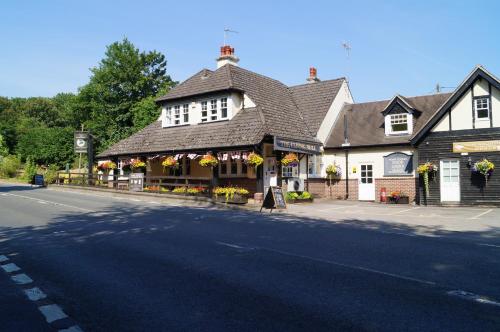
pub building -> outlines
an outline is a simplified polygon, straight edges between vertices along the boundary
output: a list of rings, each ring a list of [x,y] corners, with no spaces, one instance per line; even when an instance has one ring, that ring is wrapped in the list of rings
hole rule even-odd
[[[316,69],[311,67],[305,85],[287,86],[279,81],[239,67],[237,58],[232,47],[226,45],[221,48],[216,70],[203,69],[172,89],[164,96],[157,99],[157,103],[161,108],[161,114],[156,121],[138,132],[112,146],[97,156],[100,161],[111,160],[117,163],[120,177],[126,179],[128,175],[124,167],[133,159],[146,161],[146,184],[161,178],[162,183],[179,183],[188,185],[217,186],[231,185],[245,188],[252,194],[266,192],[269,187],[280,185],[286,190],[290,178],[299,190],[307,190],[311,179],[321,177],[322,167],[321,155],[323,146],[344,103],[353,103],[347,82],[344,78],[320,81]],[[215,167],[202,167],[199,163],[201,157],[208,154],[217,157],[219,164]],[[250,167],[247,163],[248,155],[253,152],[259,154],[264,160],[260,167]],[[280,162],[283,156],[290,152],[295,153],[300,161],[285,167]],[[180,165],[175,168],[164,169],[162,162],[167,156],[175,158]]]
[[[345,172],[329,187],[329,182],[319,183],[319,190],[334,198],[345,198],[359,200],[380,201],[383,187],[387,194],[408,195],[409,200],[420,204],[439,205],[500,205],[500,176],[491,170],[485,175],[478,170],[477,163],[486,160],[500,168],[500,89],[499,80],[478,65],[467,78],[453,92],[413,97],[396,96],[390,100],[344,105],[324,146],[325,154],[322,162],[339,165]],[[435,165],[435,171],[426,173],[428,181],[424,180],[425,175],[417,172],[419,165]]]

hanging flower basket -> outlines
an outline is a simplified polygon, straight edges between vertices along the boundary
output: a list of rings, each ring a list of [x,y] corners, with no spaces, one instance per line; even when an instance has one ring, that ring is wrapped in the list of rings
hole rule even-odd
[[[100,171],[104,171],[102,172],[113,170],[117,168],[117,164],[112,161],[106,161],[97,166],[97,169]]]
[[[132,171],[136,172],[140,172],[144,173],[146,170],[146,163],[143,161],[139,159],[132,159],[130,163],[130,164]]]
[[[218,162],[217,158],[210,154],[206,154],[200,159],[199,164],[200,166],[205,167],[213,167],[217,165],[218,163]]]
[[[166,168],[172,167],[176,167],[180,165],[179,164],[177,160],[173,157],[171,156],[167,156],[162,162],[162,166],[164,166]]]
[[[260,166],[263,162],[264,161],[263,157],[256,153],[253,152],[248,155],[247,163],[251,166],[256,167]]]
[[[489,177],[492,173],[495,167],[494,163],[485,158],[485,159],[482,160],[475,163],[474,164],[472,168],[472,171],[476,173],[480,174],[484,176],[486,182],[487,182]]]
[[[342,171],[340,166],[335,164],[331,164],[327,166],[326,171],[328,178],[340,178],[342,174]]]
[[[423,176],[425,192],[425,195],[428,196],[429,192],[429,179],[430,175],[432,176],[438,171],[438,167],[432,163],[431,162],[427,162],[424,164],[422,164],[417,167],[417,172],[421,175]]]
[[[281,162],[283,166],[296,166],[299,162],[299,160],[297,154],[293,153],[287,153],[281,160]]]

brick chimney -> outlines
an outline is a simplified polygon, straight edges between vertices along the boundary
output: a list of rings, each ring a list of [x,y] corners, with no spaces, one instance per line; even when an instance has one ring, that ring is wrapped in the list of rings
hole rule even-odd
[[[309,70],[309,77],[307,79],[308,83],[310,83],[319,82],[320,80],[317,76],[317,69],[314,67],[310,67]]]
[[[219,58],[215,59],[217,60],[217,68],[219,68],[225,65],[226,64],[231,64],[237,66],[239,61],[239,58],[234,55],[234,48],[228,45],[225,45],[220,48],[220,54]]]

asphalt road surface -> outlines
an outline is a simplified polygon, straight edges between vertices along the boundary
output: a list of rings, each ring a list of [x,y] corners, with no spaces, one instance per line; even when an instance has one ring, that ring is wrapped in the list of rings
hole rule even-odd
[[[0,185],[0,260],[3,265],[14,264],[18,271],[0,271],[0,331],[49,331],[74,325],[88,331],[500,331],[500,247],[496,238],[490,239],[491,245],[480,245],[465,236],[461,238],[411,236],[351,227],[321,219],[218,208],[204,204],[162,203],[145,198],[108,196],[4,185]],[[22,292],[35,286],[47,296],[41,300],[30,301]],[[16,285],[10,277],[22,273],[34,281],[24,285]],[[57,319],[57,312],[42,313],[40,306],[60,309],[65,315]]]

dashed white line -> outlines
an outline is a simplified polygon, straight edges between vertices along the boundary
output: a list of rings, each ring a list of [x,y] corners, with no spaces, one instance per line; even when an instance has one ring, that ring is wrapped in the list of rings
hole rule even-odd
[[[1,263],[5,262],[9,260],[9,258],[4,255],[0,255],[0,263]]]
[[[38,300],[46,298],[46,294],[40,289],[37,287],[33,287],[35,288],[25,289],[24,292],[28,298],[32,301],[38,301]]]
[[[23,273],[21,274],[19,274],[11,276],[11,279],[17,284],[22,285],[32,283],[33,281],[29,276]]]
[[[225,246],[232,248],[239,249],[249,249],[249,248],[241,246],[234,244],[222,242],[216,241],[217,244]]]
[[[397,212],[391,213],[388,215],[398,215],[398,214],[406,212],[416,210],[420,208],[418,207],[413,207],[415,208],[410,208],[402,210],[397,211]]]
[[[87,212],[95,212],[95,211],[88,209],[62,203],[51,201],[41,199],[27,196],[9,193],[5,195],[12,196],[27,199],[33,200],[43,204],[50,204],[58,206],[62,206]]]
[[[68,317],[64,312],[59,306],[55,304],[50,304],[52,305],[47,305],[38,307],[38,308],[42,313],[45,317],[47,322],[51,323],[57,320],[63,319]]]
[[[5,272],[10,273],[15,272],[20,270],[20,269],[17,265],[13,263],[8,263],[10,264],[1,265],[1,267]]]
[[[484,215],[485,215],[493,211],[493,209],[488,209],[488,210],[481,213],[477,215],[470,218],[468,219],[478,219]]]
[[[323,259],[302,255],[292,253],[274,249],[259,247],[259,249],[284,255],[298,258],[311,260],[323,263],[339,266],[346,268],[358,270],[373,273],[387,276],[408,281],[410,281],[428,285],[436,285],[436,282],[415,278],[406,276],[387,272],[382,271],[364,267],[355,265],[351,265],[329,260]]]
[[[477,243],[477,245],[481,246],[492,247],[496,248],[500,248],[500,245],[489,244],[485,243]]]
[[[459,297],[476,302],[486,304],[497,306],[500,306],[500,302],[490,299],[484,296],[481,296],[476,294],[461,290],[455,290],[447,292],[448,295]]]

